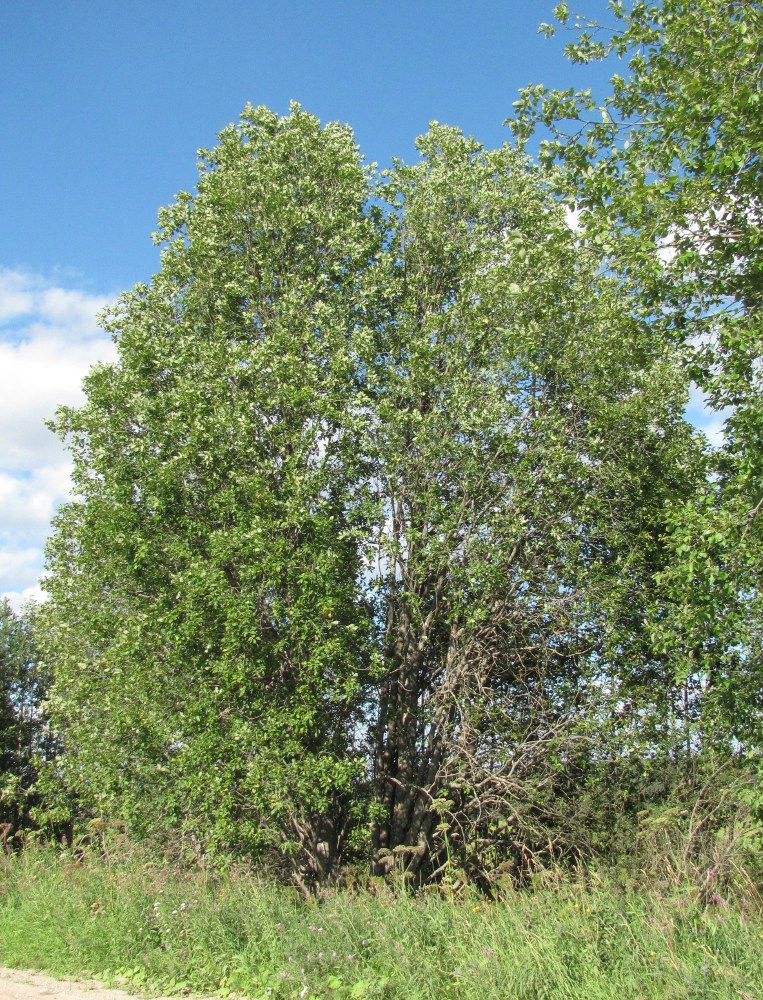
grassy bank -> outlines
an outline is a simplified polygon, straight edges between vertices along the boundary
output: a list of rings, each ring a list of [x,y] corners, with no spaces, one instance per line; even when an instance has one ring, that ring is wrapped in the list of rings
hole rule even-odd
[[[0,893],[0,964],[64,975],[88,974],[127,982],[153,993],[195,990],[258,997],[402,998],[409,1000],[448,998],[642,998],[763,997],[763,928],[759,913],[718,897],[708,906],[699,905],[689,891],[667,895],[611,887],[604,879],[588,878],[585,885],[551,878],[531,892],[511,893],[491,904],[477,897],[452,901],[437,893],[411,895],[379,886],[376,892],[336,891],[317,903],[304,903],[291,890],[269,886],[242,869],[215,876],[201,871],[182,872],[133,851],[117,858],[33,848],[4,860]]]

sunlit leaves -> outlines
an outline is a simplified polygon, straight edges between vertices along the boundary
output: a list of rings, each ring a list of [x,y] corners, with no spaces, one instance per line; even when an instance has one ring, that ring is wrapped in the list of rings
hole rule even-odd
[[[96,785],[105,808],[116,810],[139,831],[184,825],[204,844],[260,850],[334,839],[324,860],[329,863],[341,830],[339,799],[350,796],[360,773],[353,746],[368,657],[369,612],[360,589],[363,558],[357,535],[367,516],[355,438],[364,418],[353,407],[357,368],[354,336],[363,315],[357,276],[370,257],[377,239],[367,211],[367,180],[350,133],[334,124],[324,128],[296,106],[286,118],[252,107],[203,155],[197,194],[184,193],[159,216],[164,263],[150,285],[126,294],[104,320],[119,346],[119,363],[90,373],[85,408],[59,413],[58,427],[73,451],[79,500],[62,511],[50,549],[51,641],[59,670],[54,700],[67,733],[67,766]],[[333,834],[311,827],[328,810],[337,818]]]
[[[372,819],[376,862],[399,851],[430,876],[443,864],[449,822],[479,841],[517,795],[526,814],[550,807],[551,781],[565,764],[564,738],[590,738],[607,716],[584,702],[663,675],[664,651],[652,649],[645,619],[655,604],[655,574],[665,570],[668,513],[696,481],[701,452],[682,414],[687,389],[671,348],[580,240],[522,152],[507,146],[493,151],[436,122],[417,142],[420,160],[371,178],[346,127],[321,125],[296,105],[285,118],[251,107],[201,156],[199,186],[159,214],[162,267],[151,283],[126,293],[103,321],[118,343],[119,360],[88,375],[84,407],[60,411],[56,427],[72,450],[77,497],[61,511],[50,546],[46,646],[57,672],[51,703],[67,742],[61,770],[88,809],[119,817],[140,835],[181,836],[194,850],[275,851],[296,879],[323,878],[353,849],[369,854],[368,821]],[[431,807],[437,798],[452,803],[448,820]],[[539,838],[538,812],[521,836]]]
[[[763,135],[760,108],[763,97],[763,7],[748,0],[691,3],[666,0],[661,3],[609,3],[612,25],[579,19],[576,29],[583,32],[566,50],[573,62],[588,62],[611,56],[627,59],[627,73],[615,74],[600,110],[591,94],[532,87],[523,90],[512,129],[523,142],[539,127],[545,136],[540,153],[555,189],[580,209],[580,242],[606,255],[607,266],[637,297],[639,310],[664,337],[681,345],[686,370],[716,408],[726,407],[725,435],[708,482],[700,480],[693,500],[677,507],[670,518],[673,561],[657,578],[666,606],[655,610],[652,626],[674,662],[676,674],[703,691],[708,705],[708,725],[724,720],[718,731],[760,744],[754,721],[759,710],[760,664],[758,626],[761,590],[760,503],[763,492],[763,358],[761,274],[763,258]],[[557,10],[557,19],[564,24],[567,13]],[[715,717],[709,705],[723,706]]]

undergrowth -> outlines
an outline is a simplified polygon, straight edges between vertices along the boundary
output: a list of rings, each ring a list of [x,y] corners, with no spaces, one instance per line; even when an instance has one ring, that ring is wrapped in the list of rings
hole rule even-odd
[[[218,872],[167,864],[135,848],[115,852],[31,847],[3,859],[0,889],[0,964],[64,975],[86,975],[129,986],[151,995],[196,992],[251,998],[401,998],[405,1000],[551,998],[667,1000],[671,998],[763,997],[763,923],[758,907],[747,899],[704,901],[690,888],[648,892],[638,884],[620,885],[590,873],[578,879],[547,872],[529,891],[507,890],[491,903],[477,895],[447,896],[440,891],[414,893],[380,884],[327,892],[320,900],[306,902],[291,890],[268,883],[241,866]]]

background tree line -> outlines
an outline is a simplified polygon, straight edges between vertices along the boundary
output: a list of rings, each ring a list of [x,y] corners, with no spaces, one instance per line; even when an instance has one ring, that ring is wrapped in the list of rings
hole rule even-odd
[[[59,513],[49,547],[48,602],[36,613],[35,636],[52,682],[44,706],[63,742],[45,779],[56,808],[124,823],[132,836],[182,843],[190,852],[264,856],[305,887],[353,863],[418,879],[515,877],[542,859],[622,858],[622,847],[701,806],[707,836],[760,805],[753,790],[760,744],[760,83],[761,11],[756,3],[709,4],[700,31],[694,8],[667,0],[659,5],[611,3],[615,32],[589,24],[568,52],[577,61],[617,54],[631,59],[600,114],[591,95],[528,88],[512,124],[520,143],[491,150],[437,122],[418,142],[419,160],[377,175],[365,166],[348,128],[321,124],[295,104],[285,118],[251,105],[203,156],[198,186],[160,212],[161,271],[122,297],[102,319],[119,347],[119,362],[91,370],[82,409],[60,409],[54,425],[73,455],[75,496]],[[717,406],[731,406],[724,443],[714,449],[683,417],[692,379]],[[538,126],[553,130],[535,166],[521,148]],[[6,733],[20,724],[22,696],[10,692]],[[582,208],[580,230],[566,223],[565,202]],[[6,634],[25,627],[6,610]]]

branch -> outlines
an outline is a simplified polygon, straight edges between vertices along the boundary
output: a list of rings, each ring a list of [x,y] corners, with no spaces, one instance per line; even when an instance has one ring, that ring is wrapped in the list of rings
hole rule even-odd
[[[762,496],[757,505],[747,513],[748,522],[741,539],[743,542],[747,535],[754,520],[763,508],[763,498]]]

